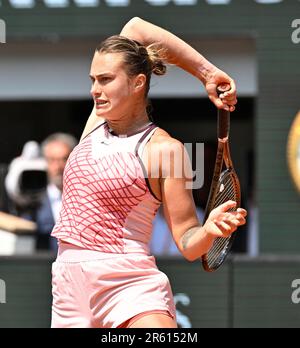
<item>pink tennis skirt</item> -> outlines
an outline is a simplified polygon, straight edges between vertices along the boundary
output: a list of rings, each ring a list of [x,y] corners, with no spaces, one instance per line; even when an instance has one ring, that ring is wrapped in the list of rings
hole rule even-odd
[[[88,327],[101,328],[113,328],[120,327],[123,323],[136,316],[146,312],[159,311],[167,312],[172,318],[176,318],[176,314],[171,287],[167,276],[157,268],[154,257],[142,254],[112,254],[89,250],[85,250],[70,244],[60,243],[57,259],[52,266],[52,289],[53,299],[51,328],[84,328]]]

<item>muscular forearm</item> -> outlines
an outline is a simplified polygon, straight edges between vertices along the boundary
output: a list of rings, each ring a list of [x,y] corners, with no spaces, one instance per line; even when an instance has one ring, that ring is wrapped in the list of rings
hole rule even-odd
[[[165,52],[168,63],[174,64],[185,70],[204,82],[212,75],[216,68],[215,66],[208,61],[198,52],[178,37],[168,31],[141,19],[137,17],[133,17],[124,27],[121,32],[121,35],[125,36],[138,41],[143,45],[147,45],[155,43],[161,45]]]
[[[215,238],[211,235],[207,233],[204,226],[200,225],[193,227],[186,231],[182,237],[180,241],[181,252],[185,258],[189,260],[189,261],[193,261],[199,258],[204,254],[208,252],[212,245]]]

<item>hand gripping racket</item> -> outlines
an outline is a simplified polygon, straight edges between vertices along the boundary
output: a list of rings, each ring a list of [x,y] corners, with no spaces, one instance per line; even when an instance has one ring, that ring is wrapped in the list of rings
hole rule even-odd
[[[229,142],[230,116],[230,112],[219,108],[218,113],[218,130],[217,128],[218,143],[217,152],[213,176],[208,199],[205,211],[204,223],[213,209],[229,200],[233,200],[237,203],[236,208],[240,207],[241,199],[241,194],[239,180],[233,166],[232,160],[230,155]],[[205,270],[209,272],[214,271],[220,267],[224,261],[230,250],[235,236],[235,232],[228,237],[217,237],[214,242],[210,250],[202,256],[202,264]],[[224,84],[217,87],[218,95],[228,90],[229,84]],[[231,209],[232,211],[236,209]]]

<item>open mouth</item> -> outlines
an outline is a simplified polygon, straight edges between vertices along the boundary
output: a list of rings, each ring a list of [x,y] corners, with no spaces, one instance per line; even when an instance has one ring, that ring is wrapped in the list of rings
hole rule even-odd
[[[96,100],[95,102],[97,107],[103,106],[107,104],[108,102],[105,100]]]

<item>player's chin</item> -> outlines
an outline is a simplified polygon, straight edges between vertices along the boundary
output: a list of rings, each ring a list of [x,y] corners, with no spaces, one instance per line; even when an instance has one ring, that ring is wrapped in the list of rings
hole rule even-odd
[[[97,117],[101,117],[106,118],[108,112],[101,109],[96,109],[96,115]]]

